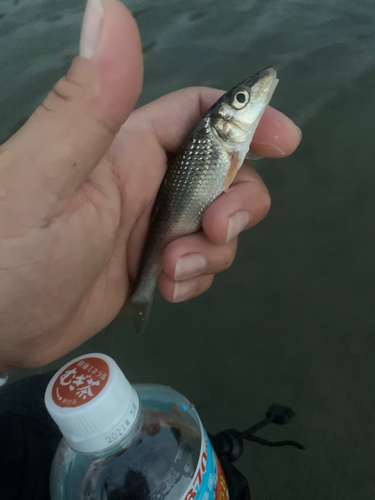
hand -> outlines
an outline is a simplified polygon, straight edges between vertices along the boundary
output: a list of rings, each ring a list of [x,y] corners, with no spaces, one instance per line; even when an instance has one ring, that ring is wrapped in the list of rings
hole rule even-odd
[[[21,129],[0,148],[0,372],[6,368],[39,366],[50,362],[75,348],[107,325],[117,314],[128,295],[135,278],[154,200],[166,168],[167,153],[176,151],[189,130],[208,107],[221,95],[222,91],[206,88],[189,88],[170,94],[132,113],[142,87],[142,51],[136,23],[124,6],[116,0],[89,0],[81,40],[81,57],[75,59],[67,75],[59,81],[52,92]],[[218,198],[207,210],[203,219],[203,232],[182,238],[169,245],[163,256],[163,273],[158,287],[168,301],[186,300],[203,292],[210,286],[214,274],[228,267],[234,259],[238,232],[254,225],[266,215],[270,205],[268,191],[255,171],[246,163],[239,172],[230,190]],[[268,107],[254,139],[254,149],[260,156],[286,156],[296,148],[300,139],[299,129],[281,113]],[[198,272],[197,263],[205,267]]]

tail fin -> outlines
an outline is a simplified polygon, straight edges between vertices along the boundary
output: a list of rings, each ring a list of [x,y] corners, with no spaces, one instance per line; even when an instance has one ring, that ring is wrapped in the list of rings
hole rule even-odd
[[[152,303],[152,300],[149,302],[140,303],[127,300],[124,305],[118,314],[114,319],[106,328],[110,330],[123,322],[125,318],[129,315],[129,311],[132,314],[137,335],[143,333],[147,325]]]
[[[110,331],[114,328],[120,325],[125,319],[128,315],[129,309],[129,303],[130,302],[126,301],[114,319],[108,325],[106,330]]]
[[[146,327],[148,320],[152,304],[152,300],[148,302],[130,302],[129,307],[132,311],[135,326],[137,333],[143,333]]]
[[[129,316],[129,312],[133,317],[134,323],[137,334],[143,333],[146,327],[148,320],[153,300],[153,296],[149,302],[133,302],[131,298],[127,300],[113,321],[109,324],[107,328],[112,329],[110,328],[115,327],[122,323],[127,316]]]

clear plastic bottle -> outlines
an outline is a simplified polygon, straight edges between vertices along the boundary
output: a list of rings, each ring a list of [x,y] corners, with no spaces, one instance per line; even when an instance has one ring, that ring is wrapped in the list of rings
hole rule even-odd
[[[54,375],[47,388],[45,398],[47,409],[60,428],[64,436],[57,450],[52,464],[50,489],[53,500],[228,500],[228,493],[224,475],[194,406],[182,395],[167,386],[142,384],[131,386],[113,359],[103,354],[90,354],[79,357],[67,364]]]

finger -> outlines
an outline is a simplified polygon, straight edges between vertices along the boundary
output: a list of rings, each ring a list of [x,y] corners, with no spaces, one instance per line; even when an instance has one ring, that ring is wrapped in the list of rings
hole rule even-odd
[[[301,140],[302,134],[301,130],[285,115],[272,107],[268,106],[263,115],[259,125],[256,130],[249,150],[254,154],[260,157],[283,157],[292,154],[298,146]]]
[[[138,124],[144,124],[151,125],[153,131],[162,147],[171,152],[175,152],[179,147],[192,127],[196,124],[199,119],[224,92],[220,90],[206,87],[189,87],[168,94],[140,108],[133,113],[127,125],[131,127],[131,120]]]
[[[85,181],[103,156],[121,125],[131,112],[140,92],[142,79],[142,56],[140,39],[136,23],[132,16],[119,0],[89,0],[85,16],[81,39],[81,57],[75,59],[67,75],[60,80],[41,106],[35,112],[24,126],[6,143],[2,146],[2,150],[13,165],[12,179],[19,190],[21,178],[23,181],[25,197],[41,195],[44,199],[47,191],[60,198],[69,194]]]
[[[170,302],[181,302],[190,299],[199,295],[206,291],[212,284],[214,277],[213,275],[202,276],[182,281],[176,282],[167,278],[163,273],[159,280],[159,289],[163,297]]]
[[[217,245],[211,242],[203,232],[193,234],[177,239],[170,244],[163,253],[162,264],[164,274],[170,281],[180,281],[201,275],[211,275],[225,270],[232,264],[235,257],[237,246],[237,238],[232,239],[228,244],[222,245]]]
[[[261,178],[248,162],[245,162],[239,171],[234,181],[228,191],[221,194],[206,210],[203,216],[202,224],[204,232],[211,241],[216,244],[225,244],[239,234],[240,232],[253,226],[262,220],[269,211],[271,202],[269,193]]]
[[[204,87],[191,87],[176,91],[160,98],[140,108],[130,118],[137,123],[151,123],[153,131],[156,135],[160,143],[167,151],[174,152],[178,149],[188,133],[201,117],[224,92],[220,90]],[[256,145],[255,150],[259,152],[259,156],[285,156],[294,151],[300,142],[301,131],[288,117],[268,106],[257,128],[254,139]]]

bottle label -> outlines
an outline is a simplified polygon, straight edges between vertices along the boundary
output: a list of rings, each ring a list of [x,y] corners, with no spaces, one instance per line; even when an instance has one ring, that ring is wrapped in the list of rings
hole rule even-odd
[[[206,433],[202,427],[202,447],[196,472],[187,492],[183,498],[183,500],[229,500],[228,490],[226,480],[219,461],[215,453]]]
[[[87,357],[74,362],[67,367],[60,375],[55,382],[52,389],[52,398],[55,404],[63,408],[72,408],[82,406],[96,397],[104,389],[109,377],[109,367],[105,360],[95,357]]]

